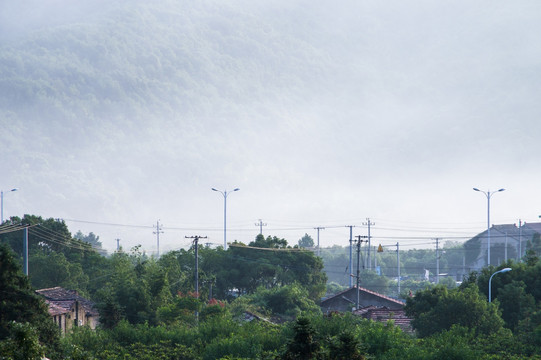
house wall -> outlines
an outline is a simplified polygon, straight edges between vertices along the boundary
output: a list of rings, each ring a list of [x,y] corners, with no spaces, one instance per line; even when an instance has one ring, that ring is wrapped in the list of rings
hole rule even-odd
[[[86,315],[85,317],[85,321],[84,325],[90,327],[90,329],[95,330],[99,322],[99,318],[90,315]]]
[[[64,335],[65,334],[66,320],[66,315],[64,314],[61,314],[53,316],[53,320],[54,322],[58,327],[61,333],[62,334]]]

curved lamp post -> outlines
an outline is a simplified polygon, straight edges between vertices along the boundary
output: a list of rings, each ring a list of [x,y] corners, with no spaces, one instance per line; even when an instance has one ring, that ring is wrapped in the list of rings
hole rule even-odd
[[[480,190],[477,188],[473,188],[474,191],[482,192],[486,196],[487,200],[487,234],[488,242],[487,240],[488,254],[487,265],[490,266],[490,250],[491,246],[490,227],[490,198],[495,194],[493,193],[501,192],[505,190],[503,188],[491,193],[490,191],[485,192],[485,191]]]
[[[210,189],[217,192],[219,192],[223,195],[224,199],[224,250],[227,250],[226,231],[226,225],[227,201],[227,197],[230,193],[229,194],[226,190],[222,191],[215,188]],[[241,190],[239,188],[235,188],[235,189],[231,191],[233,192]]]
[[[3,224],[4,220],[3,204],[4,202],[4,191],[0,191],[0,224]],[[8,191],[9,192],[13,192],[18,190],[18,188],[14,188]]]
[[[489,279],[489,287],[488,298],[489,304],[491,301],[491,285],[492,277],[497,274],[507,272],[513,270],[510,268],[505,268],[503,269],[498,271],[494,273],[493,273]]]

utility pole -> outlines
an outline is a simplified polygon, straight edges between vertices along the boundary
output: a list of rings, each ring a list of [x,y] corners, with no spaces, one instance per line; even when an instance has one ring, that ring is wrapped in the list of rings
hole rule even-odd
[[[159,240],[160,233],[163,233],[162,229],[160,225],[159,221],[158,219],[156,226],[156,231],[152,232],[157,235],[157,257],[158,259],[160,255],[160,251],[159,246],[160,245]]]
[[[522,245],[521,247],[522,239],[522,223],[520,218],[519,221],[519,255],[517,261],[520,262],[521,262],[522,256]]]
[[[508,241],[507,232],[505,234],[505,242],[504,257],[504,261],[507,262],[508,256],[508,252],[507,254],[508,248],[507,250],[508,245]]]
[[[400,296],[400,265],[399,248],[399,244],[397,241],[396,245],[397,249],[397,264],[398,282],[398,294],[397,298],[401,297]]]
[[[439,261],[440,257],[439,252],[439,240],[438,238],[434,239],[436,240],[436,284],[439,284],[439,272],[440,274],[439,267]]]
[[[195,276],[194,274],[195,282],[195,293],[197,298],[199,298],[199,283],[198,262],[198,245],[199,239],[206,239],[207,237],[208,236],[203,237],[199,236],[195,235],[197,236],[185,236],[185,238],[193,239],[193,243],[195,252]],[[196,310],[195,316],[196,314],[196,318],[198,321],[198,313]]]
[[[349,270],[351,274],[353,262],[352,261],[352,249],[353,241],[352,228],[356,226],[353,225],[345,226],[350,228],[350,236],[349,243],[350,241],[349,258]],[[350,289],[353,285],[352,280],[353,280],[351,276],[350,275],[349,284]]]
[[[28,264],[28,227],[24,227],[23,242],[23,272],[27,277],[29,273]]]
[[[370,228],[371,230],[371,225],[375,225],[375,223],[371,223],[370,218],[366,218],[367,222],[362,224],[365,226],[368,226],[368,240],[367,257],[368,269],[371,269],[371,256],[370,252],[371,242],[371,235]]]
[[[262,219],[259,219],[259,223],[254,224],[257,226],[259,226],[260,229],[259,234],[262,234],[262,228],[263,226],[267,226],[267,224],[262,222]]]
[[[356,281],[357,295],[356,310],[360,309],[359,308],[360,302],[360,289],[359,291],[360,283],[360,257],[361,247],[363,240],[360,239],[365,238],[367,237],[365,236],[359,236],[361,235],[355,237],[357,237],[357,270]],[[363,270],[364,268],[364,260],[363,262]]]
[[[320,254],[320,230],[324,230],[326,228],[324,227],[315,227],[314,229],[318,230],[317,231],[317,255],[319,258]]]

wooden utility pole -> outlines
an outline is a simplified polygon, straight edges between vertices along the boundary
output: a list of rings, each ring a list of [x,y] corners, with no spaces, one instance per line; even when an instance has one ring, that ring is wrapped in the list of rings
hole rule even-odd
[[[439,284],[439,272],[440,274],[439,267],[439,261],[440,257],[439,250],[439,240],[438,238],[434,239],[436,240],[436,284]]]
[[[24,227],[23,240],[23,272],[27,277],[29,273],[28,264],[28,227]]]
[[[195,252],[195,273],[194,277],[195,279],[195,293],[197,298],[199,298],[199,283],[198,262],[198,245],[199,239],[205,239],[208,237],[206,236],[204,237],[195,235],[197,236],[185,236],[185,238],[188,238],[193,239],[193,243]],[[196,319],[198,322],[198,311],[195,312]]]
[[[356,283],[357,293],[356,310],[358,310],[360,305],[360,293],[359,289],[360,285],[360,261],[361,245],[363,241],[362,238],[366,238],[366,236],[362,236],[358,235],[360,236],[356,236],[357,240],[357,268]],[[364,268],[364,261],[363,263],[363,270]]]
[[[350,244],[349,251],[349,273],[353,272],[352,271],[352,267],[353,263],[352,258],[353,237],[352,233],[352,229],[354,226],[355,225],[350,225],[345,227],[349,227],[350,231],[350,235],[349,240]],[[351,276],[349,278],[349,286],[350,288],[353,286],[352,281],[353,280]]]

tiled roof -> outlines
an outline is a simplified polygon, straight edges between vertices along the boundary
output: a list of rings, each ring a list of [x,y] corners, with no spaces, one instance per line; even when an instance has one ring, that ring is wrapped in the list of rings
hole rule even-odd
[[[530,229],[536,233],[540,233],[541,235],[541,223],[537,222],[539,223],[524,223],[523,226],[523,230],[524,228],[528,228]]]
[[[49,300],[74,300],[85,299],[78,295],[78,292],[74,290],[65,289],[61,287],[50,288],[37,290],[35,291]]]
[[[61,287],[55,287],[44,289],[36,290],[36,294],[37,293],[45,297],[46,301],[50,306],[49,309],[49,314],[54,315],[51,311],[51,304],[55,305],[55,311],[62,311],[59,309],[68,309],[64,313],[68,312],[75,301],[78,301],[87,314],[94,316],[98,315],[94,302],[91,301],[79,295],[77,291],[73,290],[65,289]],[[63,313],[58,313],[57,315]]]
[[[509,224],[491,225],[491,231],[497,231],[502,234],[502,237],[506,235],[510,238],[514,238],[518,241],[519,237],[522,236],[523,240],[529,237],[531,237],[536,233],[541,233],[541,223],[523,223],[521,228],[516,225],[518,224]],[[476,235],[473,239],[486,236],[488,230],[484,230],[484,231]],[[499,236],[492,234],[493,239]]]
[[[48,306],[48,311],[49,315],[54,316],[62,315],[70,312],[71,306],[72,305],[74,301],[53,301],[47,300],[45,301]]]
[[[386,300],[397,304],[398,305],[404,306],[406,304],[403,302],[398,300],[379,293],[370,290],[362,287],[359,287],[359,291],[367,293],[377,297],[382,298]],[[356,288],[355,284],[354,286],[336,294],[322,300],[322,303],[330,299],[341,296],[346,293],[352,290],[352,289],[356,289]]]
[[[362,308],[353,312],[355,314],[374,321],[382,322],[386,323],[387,321],[392,320],[396,326],[398,326],[404,331],[408,332],[412,332],[411,323],[411,319],[406,316],[404,309],[390,309],[386,307],[382,307],[368,306],[369,307]]]

